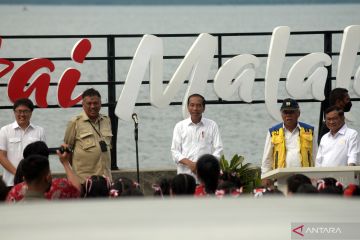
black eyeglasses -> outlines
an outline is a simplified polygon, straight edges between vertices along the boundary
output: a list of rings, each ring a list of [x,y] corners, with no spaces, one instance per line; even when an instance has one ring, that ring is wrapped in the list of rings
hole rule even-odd
[[[14,110],[15,113],[19,115],[23,114],[26,115],[30,114],[32,112],[29,110]]]

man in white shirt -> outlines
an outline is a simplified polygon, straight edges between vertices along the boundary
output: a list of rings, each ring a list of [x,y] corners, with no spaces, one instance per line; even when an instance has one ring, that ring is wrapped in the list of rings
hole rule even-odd
[[[325,112],[325,121],[327,126],[331,131],[327,133],[321,138],[319,149],[316,158],[316,166],[320,167],[353,166],[358,165],[360,156],[360,143],[359,136],[356,130],[347,127],[345,123],[344,111],[340,108],[336,106],[333,106],[328,108]]]
[[[18,99],[14,104],[13,108],[15,116],[16,121],[1,128],[0,131],[0,164],[4,167],[3,179],[5,183],[8,187],[13,186],[14,182],[14,177],[17,167],[19,163],[23,158],[23,151],[28,144],[37,141],[45,141],[44,129],[41,127],[33,125],[30,121],[34,107],[33,102],[29,99],[24,98],[22,99]]]
[[[177,166],[177,174],[184,173],[193,175],[196,179],[196,163],[199,157],[205,154],[211,154],[219,159],[222,154],[223,150],[222,142],[217,124],[212,120],[202,117],[202,115],[205,110],[205,101],[204,97],[198,94],[194,94],[188,97],[187,105],[190,117],[177,123],[174,129],[171,150],[173,159]]]
[[[348,90],[344,88],[335,88],[330,92],[329,97],[329,106],[336,106],[343,110],[345,112],[349,112],[352,106],[351,98],[350,97],[348,93]],[[324,120],[320,129],[321,130],[318,137],[318,144],[319,144],[321,139],[325,134],[329,132],[329,130]],[[324,117],[325,119],[325,115],[324,113]]]
[[[276,125],[270,128],[267,134],[264,150],[261,169],[262,174],[277,168],[294,167],[309,167],[314,166],[313,159],[316,155],[316,141],[314,137],[314,127],[298,121],[300,114],[299,104],[293,99],[288,98],[284,100],[280,109],[283,122]]]

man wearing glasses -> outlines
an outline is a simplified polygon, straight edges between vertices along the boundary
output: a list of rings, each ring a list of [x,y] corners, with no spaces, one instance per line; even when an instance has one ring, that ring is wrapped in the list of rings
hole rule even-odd
[[[45,141],[45,136],[43,128],[32,124],[30,121],[34,107],[33,102],[29,99],[23,98],[17,100],[14,104],[13,108],[15,116],[15,122],[7,125],[1,128],[0,133],[0,164],[4,167],[3,179],[7,186],[9,187],[13,186],[14,182],[14,177],[18,164],[23,158],[23,151],[27,145],[33,142],[38,141]]]
[[[359,165],[360,155],[360,141],[359,136],[357,131],[348,127],[345,123],[344,110],[334,105],[325,110],[325,122],[327,127],[330,131],[323,136],[320,143],[318,152],[316,158],[316,166],[320,167],[352,166]]]
[[[284,99],[280,110],[283,122],[271,127],[268,132],[265,144],[261,170],[263,174],[273,169],[289,167],[310,167],[314,166],[314,159],[316,155],[316,141],[314,137],[314,127],[298,121],[300,114],[299,106],[295,99]]]

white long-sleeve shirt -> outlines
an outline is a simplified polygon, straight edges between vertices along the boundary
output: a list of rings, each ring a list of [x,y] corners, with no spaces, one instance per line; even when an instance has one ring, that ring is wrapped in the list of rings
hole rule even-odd
[[[200,122],[196,124],[191,121],[191,117],[177,123],[174,129],[171,149],[173,161],[177,164],[177,174],[184,173],[193,175],[188,167],[178,162],[186,157],[196,163],[197,159],[204,154],[211,154],[219,159],[221,157],[223,150],[223,146],[218,127],[216,123],[210,119],[202,118]]]
[[[356,130],[350,128],[349,129],[345,123],[338,132],[334,136],[329,132],[322,137],[317,155],[316,160],[315,166],[320,167],[325,167],[346,166],[352,164],[359,165],[360,157],[360,142],[359,135]]]

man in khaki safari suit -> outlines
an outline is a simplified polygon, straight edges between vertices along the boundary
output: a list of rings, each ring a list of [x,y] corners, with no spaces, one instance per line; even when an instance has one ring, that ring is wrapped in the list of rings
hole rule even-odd
[[[86,178],[95,175],[103,175],[109,177],[111,181],[111,153],[110,155],[112,133],[111,128],[110,118],[99,113],[101,106],[101,95],[97,90],[90,88],[83,92],[82,99],[83,112],[79,115],[71,119],[67,126],[64,139],[64,142],[70,146],[73,150],[72,159],[71,163],[75,172],[79,177],[82,184],[84,184]]]

